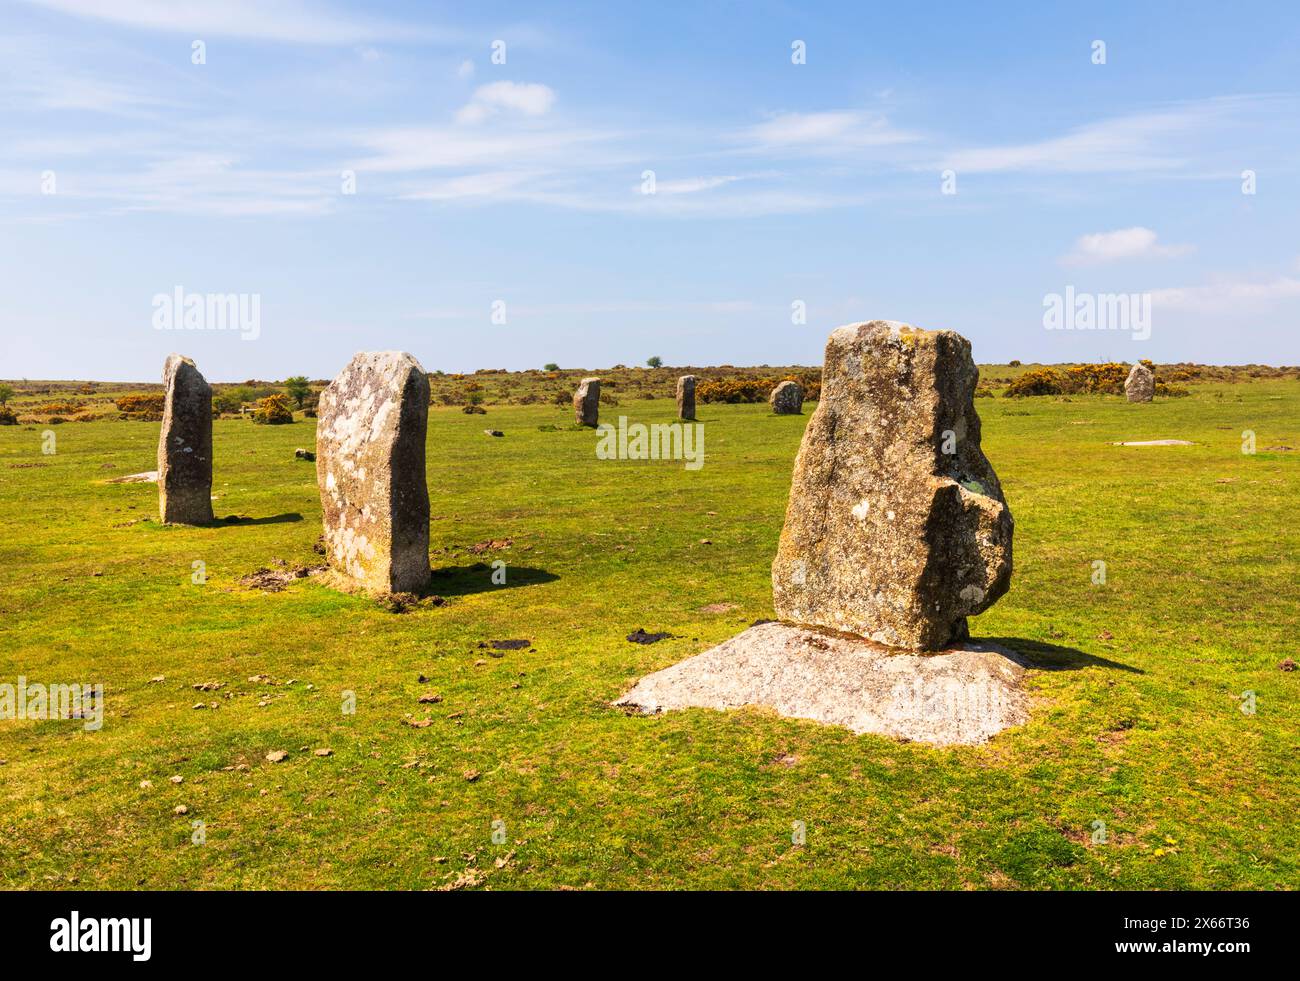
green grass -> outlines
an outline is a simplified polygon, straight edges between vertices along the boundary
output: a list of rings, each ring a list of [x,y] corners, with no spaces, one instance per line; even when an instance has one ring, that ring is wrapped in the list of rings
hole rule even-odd
[[[1035,656],[1033,720],[979,748],[934,749],[749,711],[632,717],[607,706],[638,677],[696,653],[771,614],[769,574],[804,418],[774,417],[765,406],[701,406],[707,462],[695,473],[674,462],[598,462],[594,434],[569,428],[571,413],[546,405],[493,408],[486,417],[433,409],[428,452],[433,562],[446,603],[397,613],[305,580],[273,595],[241,587],[237,579],[276,560],[312,565],[320,521],[314,469],[292,455],[315,440],[311,420],[284,427],[216,422],[215,513],[282,520],[199,529],[158,526],[155,485],[110,485],[105,478],[153,468],[158,424],[107,421],[57,426],[57,454],[41,455],[42,428],[0,427],[0,682],[103,682],[108,692],[104,729],[86,733],[78,720],[0,722],[0,885],[12,888],[438,887],[470,868],[490,888],[1293,888],[1300,884],[1300,852],[1293,832],[1300,775],[1299,674],[1277,666],[1297,654],[1300,452],[1265,452],[1278,443],[1300,448],[1300,383],[1293,379],[1194,387],[1192,397],[1133,407],[1114,397],[978,401],[987,452],[1001,478],[1017,522],[1013,590],[971,628]],[[605,408],[605,416],[668,422],[673,403],[661,399]],[[536,648],[489,658],[479,641],[528,637]],[[1112,440],[1190,438],[1194,447],[1121,449]],[[649,647],[624,640],[635,627],[678,635]],[[511,537],[512,547],[475,556],[467,545]],[[492,586],[488,561],[507,561],[507,586]],[[1241,454],[1242,430],[1255,430],[1260,453]],[[791,845],[792,821],[807,822],[807,846]],[[1095,820],[1107,823],[1108,844],[1088,840]],[[208,584],[191,584],[193,561],[206,562]],[[192,820],[206,823],[207,844],[191,844]],[[1238,711],[1246,690],[1257,692],[1257,714]],[[1093,561],[1107,563],[1107,584],[1091,584]],[[507,844],[492,843],[492,821],[504,821]],[[356,692],[356,714],[342,713],[343,691]],[[207,680],[226,683],[212,694],[190,688]],[[439,705],[416,704],[425,691],[442,693]]]

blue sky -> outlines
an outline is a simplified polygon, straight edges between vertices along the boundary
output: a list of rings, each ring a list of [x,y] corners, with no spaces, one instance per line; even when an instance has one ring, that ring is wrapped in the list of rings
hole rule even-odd
[[[867,4],[857,3],[471,4],[154,0],[11,0],[0,7],[0,377],[153,380],[170,350],[192,355],[210,379],[332,377],[357,349],[408,349],[430,370],[636,364],[655,354],[671,365],[819,363],[826,336],[838,324],[880,317],[962,332],[980,361],[1128,360],[1300,364],[1300,14],[1294,4]],[[257,295],[261,314],[256,340],[235,332],[155,330],[153,297],[175,291]],[[1045,330],[1044,297],[1074,291],[1150,295],[1151,332]],[[805,42],[806,63],[794,64],[793,42]],[[1243,171],[1255,174],[1255,194],[1243,193]]]

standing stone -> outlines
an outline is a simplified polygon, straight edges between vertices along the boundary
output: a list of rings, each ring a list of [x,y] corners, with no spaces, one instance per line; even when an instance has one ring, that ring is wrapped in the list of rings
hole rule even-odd
[[[428,550],[430,509],[425,470],[429,385],[426,372],[411,354],[391,351],[357,353],[320,397],[316,450],[317,479],[321,496],[326,553],[334,570],[350,585],[375,594],[419,592],[427,587],[430,575]]]
[[[980,424],[972,399],[978,376],[968,340],[951,331],[925,331],[895,322],[877,321],[838,327],[826,346],[821,400],[806,429],[796,462],[785,523],[773,567],[774,606],[781,619],[851,633],[894,647],[936,651],[968,637],[966,617],[982,612],[1008,590],[1012,569],[1013,520],[996,475],[980,448]]]
[[[212,390],[191,359],[172,353],[166,360],[163,375],[165,398],[157,458],[160,517],[163,523],[199,525],[215,520],[211,503],[213,431],[212,418]]]
[[[777,385],[770,394],[769,402],[775,414],[800,414],[804,395],[802,387],[796,382],[790,380],[786,380]]]
[[[589,377],[581,380],[573,398],[573,402],[577,424],[581,426],[594,427],[598,426],[599,404],[601,379],[597,377]]]
[[[696,416],[696,375],[685,375],[678,378],[676,389],[676,395],[677,417],[682,420],[694,420]]]
[[[1155,385],[1153,372],[1140,362],[1134,364],[1126,380],[1124,387],[1127,399],[1131,403],[1142,403],[1151,402],[1153,398]]]

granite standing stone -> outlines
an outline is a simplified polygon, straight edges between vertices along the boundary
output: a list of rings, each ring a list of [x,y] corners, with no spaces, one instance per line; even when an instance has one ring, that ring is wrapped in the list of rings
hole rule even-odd
[[[331,565],[347,584],[374,594],[419,592],[427,587],[430,575],[428,550],[430,507],[426,479],[426,438],[429,396],[428,376],[416,359],[405,352],[359,352],[320,396],[316,451],[317,478],[321,496],[326,552]]]
[[[1132,403],[1145,403],[1153,400],[1155,386],[1154,375],[1151,370],[1140,362],[1134,364],[1127,378],[1124,386],[1127,400]]]
[[[941,649],[968,637],[966,618],[985,610],[1008,590],[1011,578],[1013,521],[994,470],[980,448],[980,424],[972,399],[978,376],[968,341],[952,331],[925,331],[895,322],[875,321],[837,328],[826,346],[821,398],[805,432],[796,462],[785,522],[772,572],[775,610],[782,620],[856,634],[886,645],[924,651]]]
[[[801,414],[804,395],[802,387],[796,381],[786,380],[777,385],[770,394],[769,402],[775,414]]]
[[[598,423],[601,379],[597,377],[589,377],[581,380],[579,385],[574,394],[573,402],[577,424],[581,426],[596,427]]]
[[[215,520],[211,502],[213,429],[212,422],[212,390],[191,359],[172,353],[166,360],[163,375],[165,398],[157,458],[160,516],[162,523],[202,525]]]
[[[676,401],[678,418],[684,420],[694,420],[696,416],[696,375],[685,375],[678,378],[676,389]]]

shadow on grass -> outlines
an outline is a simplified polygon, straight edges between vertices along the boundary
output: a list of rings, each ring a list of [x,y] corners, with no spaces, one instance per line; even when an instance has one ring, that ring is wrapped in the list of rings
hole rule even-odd
[[[1004,637],[981,637],[976,641],[999,645],[1019,653],[1032,662],[1032,667],[1043,670],[1077,670],[1088,667],[1098,667],[1142,674],[1142,670],[1122,663],[1088,654],[1077,649],[1028,639]]]
[[[555,581],[559,576],[540,569],[510,565],[505,568],[505,583],[495,584],[492,580],[494,570],[488,563],[479,562],[469,566],[441,568],[433,570],[426,593],[447,597],[467,595]]]
[[[297,522],[304,520],[299,512],[289,512],[276,515],[258,518],[254,518],[242,515],[230,515],[217,519],[212,523],[212,527],[237,526],[250,526]]]

